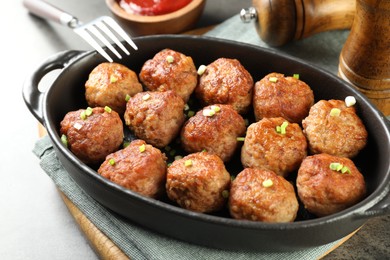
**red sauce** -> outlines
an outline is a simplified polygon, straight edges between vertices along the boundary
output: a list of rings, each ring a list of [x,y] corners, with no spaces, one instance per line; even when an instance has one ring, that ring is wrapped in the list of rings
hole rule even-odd
[[[189,4],[193,0],[119,0],[119,5],[126,11],[134,14],[150,16],[161,15],[173,12],[178,10]]]

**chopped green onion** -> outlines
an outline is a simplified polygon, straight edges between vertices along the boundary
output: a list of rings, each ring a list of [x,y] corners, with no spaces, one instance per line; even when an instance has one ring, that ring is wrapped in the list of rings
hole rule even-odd
[[[61,142],[67,147],[68,146],[68,142],[67,137],[65,134],[62,134],[61,138]]]
[[[146,93],[148,94],[146,94],[141,98],[145,101],[147,100],[150,99],[150,94]]]
[[[340,109],[336,108],[332,108],[330,112],[330,116],[336,116],[336,117],[340,115],[341,111]]]
[[[85,111],[86,116],[88,116],[92,115],[93,111],[94,110],[90,107],[87,107],[87,109]]]
[[[78,130],[80,130],[82,128],[82,124],[81,124],[78,122],[77,122],[72,126]]]
[[[169,54],[166,58],[166,61],[169,63],[173,63],[174,61],[174,57],[170,55]]]
[[[229,197],[229,190],[223,190],[222,193],[222,197],[226,199]]]
[[[215,115],[215,111],[212,109],[204,109],[202,113],[203,113],[204,116],[209,117],[213,117],[211,116]]]
[[[174,157],[174,160],[179,160],[183,158],[183,156],[179,155],[178,155]]]
[[[110,161],[108,161],[110,165],[114,166],[113,165],[115,164],[115,160],[112,158],[110,159],[108,160]]]
[[[341,171],[343,174],[347,173],[351,173],[350,169],[346,166],[343,166],[341,170]]]
[[[299,74],[293,74],[293,78],[298,79],[299,79]]]
[[[184,111],[186,111],[190,109],[189,105],[187,104],[185,104],[184,109]]]
[[[119,79],[115,76],[117,75],[111,75],[110,78],[110,83],[114,83]]]
[[[197,73],[200,77],[206,70],[207,66],[204,65],[200,65],[197,71]]]
[[[123,148],[125,148],[129,146],[130,142],[126,141],[124,141],[123,144]]]
[[[331,170],[337,170],[337,168],[340,167],[338,166],[342,164],[338,163],[330,163],[329,167],[330,167]]]
[[[347,96],[345,99],[345,103],[347,107],[350,107],[356,104],[356,100],[354,96]]]
[[[172,148],[168,145],[163,148],[165,149],[168,153]]]
[[[278,81],[278,78],[276,77],[271,77],[270,76],[269,81],[275,83]]]
[[[80,117],[83,121],[84,120],[87,118],[86,112],[84,109],[82,112],[81,110]]]
[[[276,132],[282,134],[286,134],[286,129],[289,123],[286,121],[284,121],[280,126],[276,126]]]
[[[184,164],[185,164],[186,167],[192,166],[192,164],[193,164],[191,159],[187,159],[189,160],[186,160]]]
[[[109,106],[105,106],[104,109],[107,113],[111,113],[112,111],[112,110]]]
[[[268,188],[272,186],[273,185],[273,181],[271,179],[267,179],[262,182],[263,187]]]
[[[143,144],[139,146],[139,150],[142,154],[146,149],[146,148],[145,144]]]
[[[128,94],[126,94],[125,100],[127,103],[130,99],[132,97]]]
[[[237,137],[237,141],[245,141],[245,137]]]
[[[211,109],[215,111],[215,112],[219,112],[221,109],[219,106],[213,105],[212,104]]]
[[[195,115],[195,111],[190,110],[189,112],[188,110],[187,116],[190,117],[194,116]]]

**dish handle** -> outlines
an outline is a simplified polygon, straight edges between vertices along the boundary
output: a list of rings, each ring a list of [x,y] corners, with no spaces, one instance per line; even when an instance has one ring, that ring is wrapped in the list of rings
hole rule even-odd
[[[69,50],[57,53],[49,57],[34,71],[29,74],[25,80],[22,91],[23,97],[25,102],[27,106],[30,111],[39,122],[44,125],[44,120],[42,111],[43,103],[43,98],[45,93],[39,89],[39,84],[45,75],[52,71],[65,68],[70,60],[84,52],[85,51]]]
[[[374,202],[373,205],[369,205],[369,208],[361,212],[356,213],[354,217],[361,218],[372,218],[372,217],[388,215],[390,214],[390,183],[383,192],[383,195],[379,197],[379,199]]]

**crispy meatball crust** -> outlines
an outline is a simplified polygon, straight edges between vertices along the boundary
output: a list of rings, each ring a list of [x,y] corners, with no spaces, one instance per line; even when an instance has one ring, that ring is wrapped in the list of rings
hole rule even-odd
[[[236,219],[243,219],[255,221],[272,222],[292,222],[295,220],[299,207],[297,198],[292,184],[282,177],[277,175],[271,171],[251,168],[247,168],[240,172],[233,181],[231,186],[229,198],[229,208],[231,216]]]
[[[127,147],[107,156],[105,160],[98,169],[98,173],[104,177],[126,188],[148,197],[157,198],[165,192],[166,168],[166,157],[160,150],[148,144],[142,140],[133,140]]]
[[[104,108],[100,107],[96,107],[92,109],[92,114],[83,119],[81,117],[82,112],[87,111],[84,109],[68,112],[60,124],[61,128],[60,129],[61,134],[66,135],[69,149],[82,161],[88,164],[94,164],[101,163],[107,155],[117,150],[123,142],[124,135],[123,128],[123,124],[118,113],[112,110],[111,112],[106,112]]]
[[[183,110],[185,103],[174,91],[154,92],[147,91],[145,92],[138,93],[129,100],[127,104],[127,108],[124,115],[126,125],[132,130],[137,137],[158,148],[162,148],[170,143],[179,133],[181,127],[185,119]]]
[[[223,194],[224,191],[229,190],[231,180],[230,175],[227,171],[222,160],[216,155],[205,152],[200,152],[187,155],[181,159],[176,160],[168,167],[167,174],[166,191],[169,198],[174,201],[182,207],[189,210],[206,213],[217,211],[223,208],[227,200]]]
[[[225,162],[230,160],[238,146],[237,137],[244,135],[246,129],[245,122],[241,115],[229,105],[218,104],[205,107],[187,120],[181,131],[181,143],[185,151],[190,153],[204,150],[217,155]],[[211,116],[203,115],[208,111],[213,111],[216,107],[220,108],[218,112]]]
[[[368,135],[364,125],[358,116],[354,107],[346,107],[345,102],[341,100],[321,100],[312,107],[308,116],[302,121],[303,131],[307,138],[310,152],[314,154],[323,153],[344,157],[353,158],[365,147],[367,141]],[[331,111],[333,108],[340,109],[341,113],[337,116],[332,116]]]
[[[310,87],[302,81],[293,77],[286,77],[282,74],[278,73],[270,73],[259,81],[255,83],[253,99],[254,114],[257,121],[263,118],[282,117],[290,122],[299,123],[307,116],[310,108],[314,102],[314,95]]]
[[[248,112],[252,102],[253,87],[254,83],[251,75],[237,59],[219,58],[207,66],[205,72],[200,76],[198,84],[195,90],[196,97],[205,105],[220,104],[230,104],[237,111],[241,114]]]
[[[296,183],[299,197],[307,210],[312,213],[320,217],[332,214],[338,212],[351,206],[362,200],[366,193],[366,188],[365,181],[363,176],[356,167],[352,160],[348,158],[334,156],[326,154],[316,154],[318,155],[309,156],[303,161],[299,170]],[[330,163],[339,163],[349,168],[350,172],[344,173],[330,169]]]
[[[126,106],[126,95],[132,96],[137,93],[143,91],[142,86],[138,80],[136,73],[125,66],[117,63],[106,63],[102,63],[95,67],[89,75],[89,77],[85,84],[85,95],[89,106],[93,107],[98,106],[103,107],[108,106],[117,112],[121,115],[124,113]]]
[[[153,58],[145,62],[139,74],[140,80],[149,91],[159,91],[174,90],[186,103],[196,86],[198,80],[197,75],[197,71],[192,58],[181,53],[170,49],[164,49],[156,54]],[[173,57],[172,62],[170,62],[168,57]]]
[[[244,167],[252,168],[267,169],[273,171],[277,174],[285,177],[294,170],[298,169],[300,164],[307,154],[307,141],[299,125],[295,123],[289,123],[286,129],[286,134],[281,134],[276,131],[276,127],[282,125],[286,120],[280,117],[276,118],[265,118],[255,123],[253,123],[248,127],[247,132],[243,146],[241,150],[241,161]]]

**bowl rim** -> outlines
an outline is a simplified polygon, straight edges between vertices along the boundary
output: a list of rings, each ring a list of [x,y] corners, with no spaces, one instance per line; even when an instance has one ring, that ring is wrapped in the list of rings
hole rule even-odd
[[[204,4],[206,0],[193,0],[182,8],[173,12],[161,15],[148,16],[132,14],[127,12],[119,5],[118,0],[105,0],[108,7],[113,13],[119,17],[128,21],[142,23],[155,23],[167,21],[176,19],[181,17],[196,9]]]

